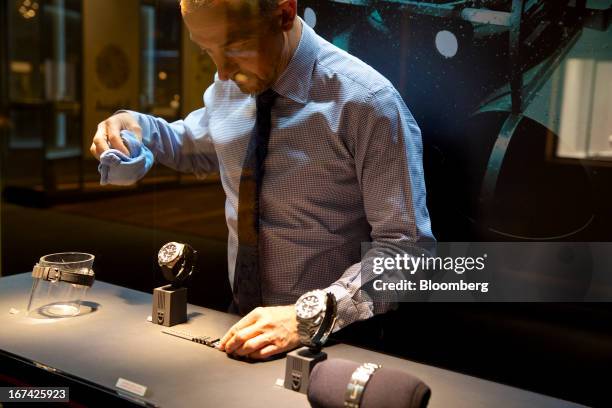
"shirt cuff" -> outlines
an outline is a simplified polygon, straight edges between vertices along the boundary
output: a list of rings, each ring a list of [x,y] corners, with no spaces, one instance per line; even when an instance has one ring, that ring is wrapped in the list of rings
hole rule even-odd
[[[353,323],[361,320],[365,320],[373,316],[373,305],[371,301],[363,301],[359,302],[354,300],[347,288],[346,288],[340,283],[334,283],[325,290],[331,293],[335,296],[337,303],[337,319],[334,327],[333,332],[340,330]]]

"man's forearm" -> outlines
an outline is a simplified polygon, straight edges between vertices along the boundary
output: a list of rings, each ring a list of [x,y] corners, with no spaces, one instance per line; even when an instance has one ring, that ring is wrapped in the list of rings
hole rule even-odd
[[[193,112],[186,120],[180,120],[170,123],[161,118],[133,111],[123,111],[132,115],[142,129],[143,142],[153,153],[157,162],[181,172],[192,173],[202,176],[212,172],[218,171],[218,164],[213,145],[207,135],[194,135],[188,123],[190,116],[200,111]]]

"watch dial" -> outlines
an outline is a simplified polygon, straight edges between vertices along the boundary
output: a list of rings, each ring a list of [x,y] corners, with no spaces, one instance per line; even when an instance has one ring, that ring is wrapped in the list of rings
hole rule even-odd
[[[158,261],[160,264],[164,264],[169,262],[173,260],[176,256],[178,251],[178,248],[176,244],[171,242],[164,245],[160,250],[158,254]]]
[[[301,299],[301,301],[297,304],[296,311],[297,315],[301,318],[308,319],[315,317],[322,309],[323,305],[320,298],[315,295],[310,295]]]

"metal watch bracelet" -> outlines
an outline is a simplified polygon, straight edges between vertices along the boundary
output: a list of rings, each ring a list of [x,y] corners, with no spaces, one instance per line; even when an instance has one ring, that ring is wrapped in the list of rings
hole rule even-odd
[[[366,386],[374,372],[382,366],[372,363],[364,363],[354,371],[347,386],[344,403],[344,407],[349,408],[359,408],[360,406],[362,397]]]
[[[323,345],[333,330],[337,317],[337,303],[333,294],[327,292],[326,297],[326,305],[325,314],[321,321],[317,324],[309,322],[300,322],[298,325],[298,333],[302,344],[310,348],[317,349]]]

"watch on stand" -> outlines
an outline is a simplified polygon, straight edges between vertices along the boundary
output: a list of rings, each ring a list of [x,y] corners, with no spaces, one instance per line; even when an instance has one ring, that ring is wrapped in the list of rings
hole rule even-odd
[[[312,350],[319,350],[326,341],[333,330],[337,317],[337,303],[334,295],[323,290],[313,290],[302,295],[295,304],[299,337],[303,345],[308,347]]]
[[[337,318],[337,303],[334,295],[323,290],[315,290],[306,293],[299,298],[295,304],[299,338],[304,346],[287,354],[284,386],[289,389],[303,393],[307,392],[311,372],[316,364],[326,359],[328,355],[320,349],[327,340],[333,329]]]
[[[168,242],[158,251],[158,264],[164,277],[170,283],[153,290],[153,306],[151,318],[151,322],[161,325],[168,326],[172,326],[180,323],[184,323],[187,319],[187,291],[186,284],[193,274],[196,268],[197,252],[189,244],[177,242]]]
[[[194,270],[197,253],[189,244],[174,242],[168,242],[158,251],[158,263],[164,277],[173,287],[177,288],[184,284],[192,275]]]

